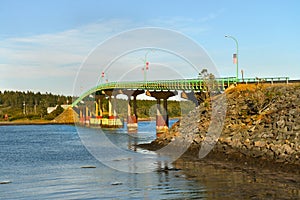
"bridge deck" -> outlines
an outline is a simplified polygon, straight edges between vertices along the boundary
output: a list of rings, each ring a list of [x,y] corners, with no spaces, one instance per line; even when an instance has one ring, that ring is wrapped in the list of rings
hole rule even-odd
[[[127,89],[138,90],[185,90],[202,91],[209,83],[214,88],[223,90],[230,85],[236,83],[236,77],[225,77],[227,78],[203,79],[186,79],[168,80],[146,81],[118,82],[113,82],[101,84],[94,87],[90,89],[84,93],[78,98],[73,102],[72,107],[75,106],[82,100],[86,97],[98,91],[105,90]],[[237,83],[249,83],[270,82],[270,83],[277,82],[287,82],[288,84],[289,78],[287,77],[272,77],[268,78],[249,78],[239,79]]]

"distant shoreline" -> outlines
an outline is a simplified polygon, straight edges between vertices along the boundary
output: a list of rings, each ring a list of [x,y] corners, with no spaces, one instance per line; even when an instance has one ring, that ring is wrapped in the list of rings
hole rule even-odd
[[[138,121],[156,121],[156,118],[138,118]],[[170,117],[169,120],[178,120],[182,117]],[[127,121],[125,120],[124,120],[125,122]]]
[[[57,121],[37,120],[38,121],[32,120],[22,120],[20,121],[0,121],[0,126],[4,126],[23,125],[73,125],[76,123],[72,122],[61,122]],[[154,118],[139,118],[138,121],[143,122],[149,121],[153,121],[156,119]],[[170,118],[170,120],[178,120],[181,118],[179,117],[173,117],[175,118]],[[125,121],[126,123],[126,120]]]
[[[75,123],[65,123],[49,121],[15,121],[17,122],[13,121],[1,121],[0,124],[0,126],[12,126],[16,125],[14,126],[23,125],[65,125],[63,124],[67,125],[71,125]]]

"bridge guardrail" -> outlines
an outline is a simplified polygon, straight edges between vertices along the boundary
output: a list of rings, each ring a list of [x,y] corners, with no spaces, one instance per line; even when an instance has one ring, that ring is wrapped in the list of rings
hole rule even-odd
[[[129,89],[152,90],[192,90],[201,91],[205,85],[205,80],[197,78],[195,79],[182,79],[168,80],[146,81],[139,81],[117,82],[113,82],[101,84],[92,88],[84,93],[78,98],[73,102],[72,106],[76,105],[83,99],[87,96],[100,90],[119,89]],[[257,82],[270,82],[272,83],[276,81],[285,81],[288,83],[289,77],[269,77],[267,78],[250,78],[238,79],[238,83],[246,82],[244,83]],[[225,89],[225,86],[229,86],[231,84],[236,84],[236,77],[225,77],[227,78],[222,78],[208,79],[213,81],[212,84],[223,90]]]
[[[288,83],[289,79],[289,77],[267,77],[261,78],[255,77],[257,78],[249,78],[239,79],[239,83],[243,82],[247,83],[256,82],[254,83],[267,82],[272,82],[270,83],[279,82],[284,82]]]

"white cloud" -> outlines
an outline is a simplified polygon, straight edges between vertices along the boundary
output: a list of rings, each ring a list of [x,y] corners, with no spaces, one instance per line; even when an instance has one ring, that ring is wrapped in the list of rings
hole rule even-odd
[[[62,32],[49,34],[35,35],[28,37],[8,38],[0,41],[0,76],[1,82],[5,82],[0,88],[0,90],[4,90],[3,85],[13,85],[17,88],[9,88],[17,90],[22,87],[24,81],[34,89],[37,85],[36,78],[41,79],[38,81],[43,81],[43,76],[45,81],[52,81],[48,78],[53,76],[53,82],[56,81],[51,88],[44,88],[44,91],[50,90],[53,91],[57,91],[56,86],[60,84],[60,90],[69,94],[73,91],[69,91],[69,89],[74,83],[67,77],[72,76],[73,80],[79,67],[91,50],[93,50],[97,44],[108,37],[121,31],[127,27],[131,26],[130,22],[125,20],[110,20],[108,21],[102,21]]]
[[[155,25],[160,27],[173,29],[189,35],[198,35],[201,33],[206,32],[211,30],[211,25],[210,27],[209,22],[218,18],[224,11],[222,8],[221,10],[215,11],[217,12],[209,13],[208,15],[197,18],[184,17],[180,16],[174,17],[162,17],[150,20],[150,24],[155,24]]]
[[[113,19],[111,20],[103,20],[83,26],[57,33],[51,33],[39,35],[35,35],[28,37],[16,37],[0,40],[0,78],[2,83],[5,82],[4,86],[13,85],[15,90],[20,89],[25,80],[30,87],[35,89],[37,85],[48,85],[50,84],[36,82],[35,80],[38,76],[39,81],[51,81],[50,88],[45,88],[42,90],[51,92],[59,91],[67,94],[71,94],[70,88],[73,84],[71,76],[75,78],[78,69],[80,65],[89,54],[99,43],[116,34],[129,29],[140,27],[139,23],[128,20],[120,19]],[[179,17],[166,19],[155,19],[148,22],[148,25],[168,28],[178,30],[182,32],[190,33],[209,30],[205,25],[199,26],[194,26],[198,23],[202,24],[217,17],[217,15],[212,14],[199,19],[195,19]],[[1,91],[7,88],[0,88]]]

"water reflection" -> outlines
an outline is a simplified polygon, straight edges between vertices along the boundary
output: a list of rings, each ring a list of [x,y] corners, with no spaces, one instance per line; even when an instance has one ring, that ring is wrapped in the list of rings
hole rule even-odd
[[[193,162],[180,159],[172,164],[159,158],[153,164],[153,171],[146,173],[126,173],[107,167],[93,158],[81,143],[74,127],[70,126],[55,126],[33,126],[1,127],[0,132],[0,163],[1,167],[0,180],[10,180],[11,184],[0,185],[0,199],[218,199],[300,199],[300,183],[291,175],[272,172],[258,172],[250,169],[246,171],[234,167],[229,168],[218,163],[200,162]],[[155,134],[151,135],[146,132],[141,131],[136,135],[130,136],[126,133],[109,132],[107,137],[118,146],[126,149],[138,142],[148,142]],[[122,160],[116,157],[114,163],[118,165],[122,164]],[[96,168],[80,168],[88,165],[96,166]],[[146,159],[150,152],[141,155]],[[139,149],[132,149],[137,153],[143,151]],[[99,134],[89,129],[91,134]],[[119,157],[125,160],[126,157]],[[125,167],[135,167],[131,165]]]
[[[138,138],[134,135],[137,133],[129,133],[128,136],[128,146],[127,144],[128,149],[133,151],[136,152],[137,150]]]
[[[168,198],[189,199],[199,199],[203,198],[208,199],[300,199],[300,182],[288,181],[287,175],[274,172],[267,171],[260,173],[252,169],[245,170],[235,167],[228,167],[219,163],[207,162],[197,162],[180,159],[172,164],[171,163],[159,160],[155,163],[157,176],[158,185],[148,185],[146,190],[163,190],[165,195],[170,195]],[[137,133],[130,133],[128,139],[127,148],[133,151],[142,152],[143,150],[137,149],[135,145],[142,142],[149,133],[140,131]]]
[[[179,159],[174,163],[174,167],[183,169],[180,173],[185,176],[187,180],[197,181],[201,185],[205,185],[208,199],[284,199],[300,199],[300,182],[288,182],[280,178],[285,174],[265,172],[258,173],[253,170],[245,170],[234,168],[229,168],[219,163],[208,163],[204,161],[188,161],[183,159]]]

